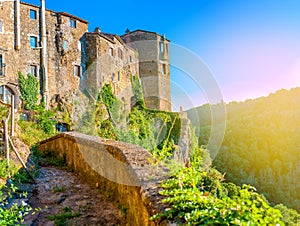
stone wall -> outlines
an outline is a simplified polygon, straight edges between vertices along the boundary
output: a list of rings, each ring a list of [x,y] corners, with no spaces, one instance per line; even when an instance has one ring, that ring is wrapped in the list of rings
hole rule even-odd
[[[155,109],[167,111],[171,111],[171,103],[170,80],[170,70],[169,47],[169,40],[162,36],[154,32],[145,31],[141,30],[137,30],[121,36],[125,43],[138,51],[139,55],[139,72],[142,84],[146,106],[152,109]]]
[[[65,13],[57,13],[50,10],[46,10],[46,25],[47,45],[48,81],[49,99],[53,98],[58,93],[62,95],[69,91],[78,89],[80,78],[74,75],[74,65],[82,66],[82,52],[80,39],[88,29],[88,23],[81,19]],[[15,49],[16,38],[15,33],[16,22],[15,5],[15,1],[3,1],[0,10],[0,20],[3,24],[4,30],[0,35],[0,52],[6,65],[5,70],[5,75],[0,76],[0,83],[4,84],[8,82],[18,83],[18,78],[17,74],[19,70],[26,75],[30,72],[30,67],[35,66],[37,70],[37,80],[42,81],[41,58],[41,47],[46,44],[41,44],[41,34],[40,7],[25,3],[20,3],[20,34],[21,45],[19,50]],[[37,37],[37,48],[30,47],[30,37]],[[36,19],[30,18],[30,10],[36,11]],[[76,29],[70,26],[71,19],[76,21]]]
[[[0,85],[10,83],[18,86],[18,70],[27,75],[33,67],[36,72],[35,74],[40,83],[40,90],[48,91],[47,102],[54,106],[58,96],[63,96],[80,88],[85,89],[89,87],[100,89],[104,84],[111,83],[114,92],[124,103],[129,109],[132,95],[130,80],[130,75],[137,75],[141,78],[145,100],[147,107],[160,110],[171,111],[170,77],[169,42],[165,37],[153,32],[139,30],[128,33],[120,37],[116,35],[104,33],[97,29],[93,32],[88,32],[88,22],[82,19],[66,13],[60,13],[49,10],[45,10],[47,45],[41,42],[42,38],[41,29],[41,13],[40,7],[22,2],[20,6],[20,48],[16,50],[16,1],[4,1],[0,6],[0,22],[3,26],[0,32],[0,56],[5,66],[5,74],[0,73]],[[46,56],[48,85],[43,84],[44,70],[41,65],[42,59],[42,49],[47,46]],[[31,37],[35,37],[37,41],[37,47],[30,47]],[[35,12],[36,16],[32,19],[31,12]],[[76,69],[80,72],[75,73]]]
[[[93,187],[100,189],[109,193],[116,203],[127,209],[127,213],[126,217],[130,225],[142,226],[153,225],[168,225],[167,221],[150,221],[149,217],[154,214],[164,210],[165,207],[161,202],[162,197],[158,194],[159,189],[158,186],[162,180],[166,178],[167,170],[162,168],[158,170],[156,166],[149,164],[150,154],[145,150],[137,146],[116,141],[107,140],[97,137],[88,136],[74,132],[60,134],[41,143],[38,148],[41,154],[45,154],[50,153],[55,156],[63,157],[70,168]]]
[[[102,33],[98,27],[94,32],[86,33],[84,38],[85,40],[87,60],[86,62],[87,68],[85,76],[87,87],[94,89],[100,89],[105,84],[111,84],[115,95],[121,100],[127,103],[127,108],[130,108],[130,100],[132,96],[131,83],[131,76],[138,75],[138,56],[137,52],[125,45],[121,39],[117,35]]]

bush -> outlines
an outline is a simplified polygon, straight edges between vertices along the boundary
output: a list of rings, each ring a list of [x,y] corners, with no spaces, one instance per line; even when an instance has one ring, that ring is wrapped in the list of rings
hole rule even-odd
[[[29,146],[32,146],[45,139],[49,138],[51,135],[44,132],[44,131],[37,123],[33,122],[29,122],[21,120],[18,123],[21,128],[21,132],[19,135],[20,139]]]
[[[50,110],[46,110],[43,106],[36,106],[35,109],[35,117],[37,121],[38,128],[43,130],[45,134],[50,135],[54,135],[56,131],[55,128],[55,124],[56,126],[57,122],[54,118],[54,112]]]
[[[19,225],[20,221],[22,224],[24,216],[28,214],[32,210],[31,206],[24,202],[22,202],[22,205],[13,204],[10,208],[7,208],[8,200],[8,199],[12,198],[17,189],[19,189],[12,184],[6,187],[5,188],[5,192],[0,191],[0,225],[3,226]],[[22,193],[17,195],[26,198],[27,194],[26,193]]]
[[[18,169],[17,168],[12,161],[10,161],[10,165],[8,168],[7,161],[6,159],[0,159],[0,178],[5,180],[6,179],[8,178],[17,172]]]
[[[283,217],[282,219],[284,223],[288,226],[296,226],[300,225],[300,214],[298,214],[296,210],[290,209],[286,207],[286,206],[282,204],[279,204],[274,207],[274,208],[280,210],[281,213]]]
[[[281,212],[269,206],[260,195],[253,191],[251,186],[244,186],[232,198],[227,196],[221,195],[216,192],[218,188],[222,188],[221,175],[214,170],[207,172],[192,168],[184,168],[171,178],[165,181],[161,186],[165,189],[160,193],[166,197],[163,201],[171,206],[163,212],[153,216],[152,219],[165,218],[178,222],[179,224],[196,225],[208,224],[213,225],[271,225],[282,224],[281,220]],[[237,191],[232,184],[222,186],[229,188],[235,192]]]

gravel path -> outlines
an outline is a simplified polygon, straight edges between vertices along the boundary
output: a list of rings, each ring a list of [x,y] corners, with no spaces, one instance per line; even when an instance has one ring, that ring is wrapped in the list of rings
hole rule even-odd
[[[72,173],[53,167],[41,167],[41,171],[36,181],[37,182],[29,200],[29,203],[35,208],[41,208],[41,211],[39,211],[34,215],[29,214],[25,219],[25,225],[39,225],[43,226],[58,225],[78,225],[82,226],[86,225],[90,226],[95,225],[106,225],[110,226],[115,225],[127,225],[124,216],[124,211],[121,210],[109,201],[109,194],[95,189],[93,189],[79,179]],[[48,218],[51,216],[56,216],[56,222]],[[60,223],[58,214],[60,214],[61,218]]]

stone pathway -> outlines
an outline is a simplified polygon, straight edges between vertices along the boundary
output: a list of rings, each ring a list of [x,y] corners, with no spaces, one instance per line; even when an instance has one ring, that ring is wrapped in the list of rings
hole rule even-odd
[[[41,208],[41,211],[39,211],[34,215],[29,214],[25,219],[25,225],[29,225],[34,226],[38,225],[45,226],[55,225],[55,220],[50,220],[49,217],[56,215],[56,220],[60,219],[57,214],[60,214],[62,224],[57,224],[60,222],[56,222],[57,225],[76,225],[80,226],[105,225],[111,226],[116,225],[127,225],[125,219],[124,212],[109,201],[109,194],[91,188],[86,184],[81,181],[72,173],[53,167],[41,167],[41,171],[38,178],[36,180],[37,183],[28,202],[35,208]]]

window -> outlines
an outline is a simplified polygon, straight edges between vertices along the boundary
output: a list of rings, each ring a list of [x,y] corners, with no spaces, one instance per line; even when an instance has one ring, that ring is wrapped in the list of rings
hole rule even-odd
[[[164,43],[162,42],[160,42],[160,52],[163,53],[164,51]]]
[[[110,48],[110,55],[113,56],[114,56],[114,53],[113,48]]]
[[[4,72],[4,68],[5,66],[3,62],[3,57],[0,53],[0,76],[4,76],[5,75]]]
[[[166,64],[162,64],[162,74],[165,75],[166,75]]]
[[[55,102],[58,103],[60,99],[60,94],[55,94],[54,97]]]
[[[35,36],[30,36],[30,47],[33,48],[37,48],[37,37]]]
[[[112,73],[112,82],[115,82],[115,73]]]
[[[118,51],[118,55],[120,59],[123,59],[123,53],[121,49],[119,47]]]
[[[81,67],[78,65],[74,65],[74,76],[81,77]]]
[[[36,20],[37,18],[37,11],[32,9],[30,9],[30,19]]]
[[[63,49],[66,50],[68,49],[68,41],[66,40],[64,40],[63,45]]]
[[[82,44],[79,40],[77,44],[78,46],[78,50],[81,51],[82,51]]]
[[[34,76],[37,77],[37,73],[38,75],[37,70],[37,66],[35,65],[30,65],[30,69],[29,73]]]
[[[70,25],[72,28],[76,28],[76,20],[72,19],[70,19]]]
[[[4,27],[3,22],[4,21],[0,20],[0,33],[3,33],[4,31]]]
[[[121,78],[120,74],[120,71],[118,71],[118,81],[120,81],[120,76]]]

